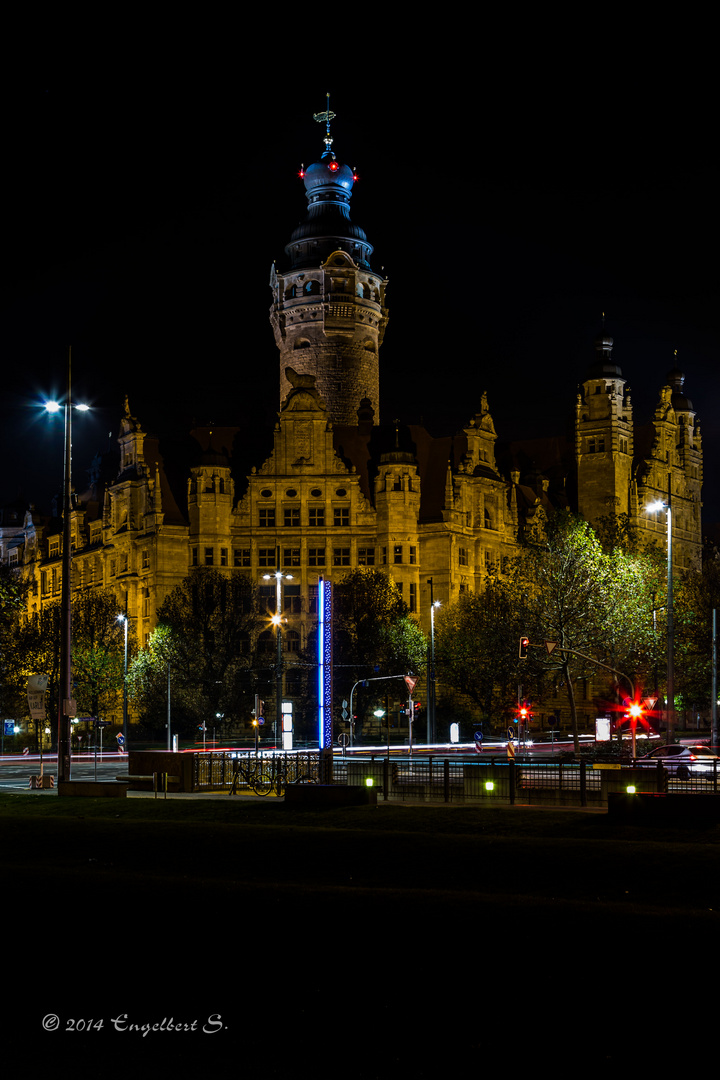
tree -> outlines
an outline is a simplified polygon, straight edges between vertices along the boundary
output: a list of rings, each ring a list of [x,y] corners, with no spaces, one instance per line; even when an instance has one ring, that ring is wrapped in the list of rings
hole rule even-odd
[[[352,686],[359,680],[384,678],[418,672],[426,666],[427,642],[420,628],[410,614],[396,583],[383,571],[372,568],[359,568],[350,572],[336,585],[334,593],[334,683],[336,696],[349,698]],[[372,683],[374,701],[379,701],[391,683]],[[366,706],[372,703],[366,699]]]
[[[675,620],[675,689],[686,704],[706,708],[711,704],[712,664],[712,609],[720,609],[720,557],[714,549],[705,553],[701,573],[691,572],[685,574],[678,584],[675,596],[674,610]]]
[[[72,674],[79,715],[87,714],[97,719],[104,718],[110,709],[118,707],[123,688],[124,676],[124,648],[125,626],[118,618],[121,610],[117,597],[112,590],[93,589],[77,594],[72,601]],[[134,649],[134,637],[129,627],[129,657]]]
[[[436,624],[436,658],[442,684],[466,695],[478,706],[483,720],[493,720],[513,699],[520,672],[518,653],[518,639],[524,628],[509,583],[493,577],[481,594],[463,593],[458,602],[439,609]]]
[[[610,553],[605,552],[593,530],[587,522],[567,512],[556,512],[541,529],[532,533],[516,564],[513,580],[517,597],[524,597],[519,607],[530,642],[554,641],[558,645],[551,654],[533,649],[531,667],[560,675],[566,688],[576,751],[579,747],[574,681],[597,670],[597,662],[620,670],[630,677],[647,667],[652,647],[651,585],[644,576],[649,566],[616,546]]]
[[[345,674],[336,674],[336,679],[341,683],[372,675],[400,674],[418,670],[425,666],[427,642],[417,623],[411,617],[397,585],[386,573],[372,568],[359,568],[346,575],[336,586],[334,595],[335,667],[345,669]]]
[[[145,721],[159,724],[162,714],[160,703],[165,697],[169,664],[173,697],[173,727],[188,730],[201,724],[223,727],[231,720],[250,715],[253,686],[251,678],[254,636],[259,620],[257,591],[248,578],[238,571],[223,573],[215,568],[204,567],[193,570],[167,598],[158,611],[159,627],[133,666],[131,681],[134,699],[141,705]]]

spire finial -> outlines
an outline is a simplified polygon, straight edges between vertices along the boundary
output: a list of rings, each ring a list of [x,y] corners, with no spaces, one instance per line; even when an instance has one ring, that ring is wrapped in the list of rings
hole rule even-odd
[[[325,123],[326,127],[326,134],[324,141],[328,150],[330,150],[333,140],[330,134],[330,121],[334,118],[336,114],[330,110],[329,103],[330,99],[329,91],[326,95],[326,111],[312,115],[316,122]]]

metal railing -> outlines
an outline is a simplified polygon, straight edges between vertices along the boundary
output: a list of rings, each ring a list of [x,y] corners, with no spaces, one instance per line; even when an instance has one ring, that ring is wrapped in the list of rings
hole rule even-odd
[[[538,803],[590,806],[607,805],[608,792],[625,791],[632,786],[636,791],[667,794],[717,794],[720,778],[716,761],[706,771],[681,778],[656,765],[540,761],[520,758],[513,763],[500,759],[456,756],[450,757],[420,755],[396,757],[355,755],[347,758],[336,756],[333,763],[333,783],[354,786],[372,785],[383,800],[456,803],[475,802]],[[267,751],[257,755],[252,751],[211,751],[193,754],[193,791],[229,790],[232,786],[236,760],[241,762],[239,790],[250,790],[244,774],[248,773],[273,785],[279,777],[284,783],[321,783],[321,757],[318,751],[279,752]]]
[[[193,754],[193,791],[230,790],[235,773],[235,764],[238,759],[247,773],[251,766],[253,775],[261,778],[271,785],[281,775],[284,783],[319,783],[319,752],[307,751],[294,753],[282,752],[263,752],[257,755],[252,751],[212,751]],[[248,785],[241,772],[238,788],[247,789]]]

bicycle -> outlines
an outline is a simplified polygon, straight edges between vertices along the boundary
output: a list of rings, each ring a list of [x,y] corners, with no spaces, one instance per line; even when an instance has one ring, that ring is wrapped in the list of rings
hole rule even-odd
[[[233,780],[229,794],[236,794],[241,777],[245,780],[246,785],[251,788],[256,795],[264,796],[270,794],[274,787],[273,781],[266,779],[263,774],[262,761],[258,759],[249,767],[244,766],[239,758],[235,758],[233,766]]]

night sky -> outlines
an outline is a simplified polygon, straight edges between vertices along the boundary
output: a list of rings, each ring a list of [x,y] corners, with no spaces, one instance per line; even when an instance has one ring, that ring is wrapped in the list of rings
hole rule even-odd
[[[468,72],[456,84],[411,64],[390,83],[284,76],[259,91],[243,76],[209,79],[188,69],[171,80],[135,78],[129,87],[101,77],[67,84],[50,79],[18,90],[5,126],[6,192],[0,313],[2,372],[0,502],[22,497],[45,508],[62,475],[61,426],[33,405],[63,389],[68,345],[73,347],[74,398],[94,403],[95,412],[74,424],[75,485],[82,488],[82,467],[116,437],[124,394],[146,430],[186,430],[191,423],[246,424],[260,447],[278,412],[278,359],[268,320],[270,264],[285,265],[284,247],[307,205],[298,170],[321,154],[323,128],[312,120],[330,90],[335,153],[359,172],[351,212],[375,248],[372,266],[387,275],[390,320],[381,354],[381,420],[423,421],[434,434],[457,430],[478,408],[486,389],[500,440],[569,432],[578,385],[586,375],[603,312],[615,345],[613,356],[632,388],[635,420],[650,420],[667,372],[677,363],[686,373],[685,389],[701,419],[705,455],[704,522],[720,521],[717,221],[710,101],[703,87],[669,78],[661,57],[643,73],[601,72],[585,58],[564,69],[540,62],[503,79]]]

